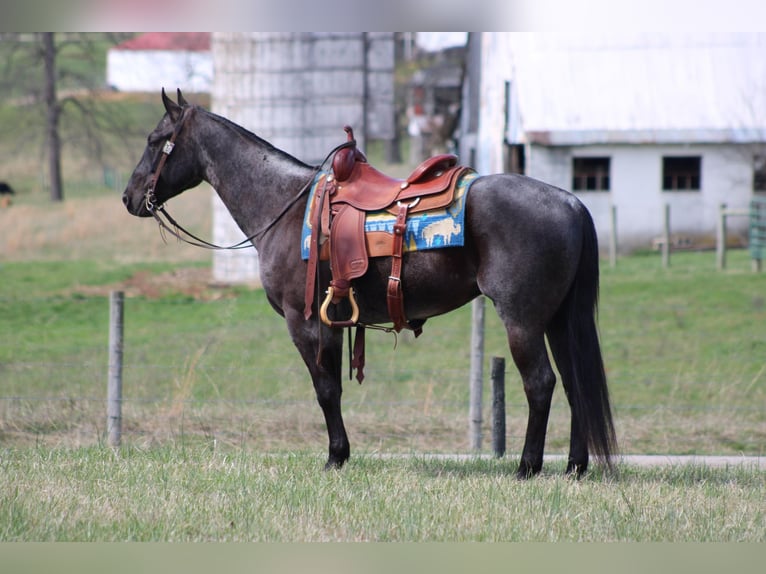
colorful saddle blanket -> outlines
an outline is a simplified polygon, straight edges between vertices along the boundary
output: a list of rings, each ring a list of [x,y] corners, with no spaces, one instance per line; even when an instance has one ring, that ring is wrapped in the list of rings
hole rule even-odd
[[[459,246],[464,245],[465,229],[464,221],[466,198],[471,185],[478,176],[474,171],[467,171],[457,183],[453,202],[445,208],[411,214],[407,219],[403,248],[404,252]],[[370,247],[369,257],[385,255],[376,251],[375,245],[380,243],[380,234],[386,234],[392,237],[396,216],[389,211],[367,212],[365,220],[365,232],[368,236],[368,243]],[[301,240],[301,255],[304,260],[308,260],[310,251],[312,210],[313,202],[308,200],[304,217]],[[321,171],[314,180],[309,198],[313,198],[317,187],[329,173]],[[369,240],[370,237],[378,237],[378,240]],[[390,241],[384,241],[387,247]]]

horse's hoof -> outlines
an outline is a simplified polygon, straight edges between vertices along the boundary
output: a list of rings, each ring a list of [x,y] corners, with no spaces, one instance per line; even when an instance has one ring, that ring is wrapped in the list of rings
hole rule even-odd
[[[516,472],[516,478],[519,480],[525,480],[529,479],[533,477],[541,471],[542,464],[537,465],[533,465],[524,460],[522,460]]]
[[[569,461],[565,471],[565,476],[571,476],[578,480],[582,478],[587,473],[588,462],[578,464],[572,461]]]
[[[346,460],[328,460],[325,465],[324,468],[325,471],[336,470],[340,470],[343,465],[345,461]]]

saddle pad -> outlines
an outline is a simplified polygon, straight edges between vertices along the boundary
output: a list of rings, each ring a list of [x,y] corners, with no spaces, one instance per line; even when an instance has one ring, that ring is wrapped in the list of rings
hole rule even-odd
[[[410,215],[407,220],[403,251],[406,252],[464,245],[464,229],[465,201],[471,185],[478,176],[475,172],[469,171],[462,176],[456,185],[454,201],[445,208]],[[386,211],[367,212],[365,223],[365,232],[387,233],[393,236],[393,228],[397,217]],[[301,255],[304,260],[308,260],[311,237],[310,208],[313,202],[309,200],[306,207],[301,236]],[[327,173],[322,171],[315,178],[309,198],[313,198],[316,187]]]

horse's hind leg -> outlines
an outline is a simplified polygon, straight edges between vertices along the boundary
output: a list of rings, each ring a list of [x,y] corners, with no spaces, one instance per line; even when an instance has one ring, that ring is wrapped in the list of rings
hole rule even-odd
[[[510,325],[507,329],[510,348],[513,359],[520,373],[529,408],[527,427],[521,459],[517,472],[517,477],[523,479],[538,473],[542,469],[545,440],[552,397],[555,381],[555,375],[551,367],[542,333],[532,333]]]
[[[574,403],[575,391],[572,387],[575,377],[572,371],[572,360],[567,338],[567,325],[554,319],[548,331],[548,338],[553,355],[562,378],[562,383],[569,403],[571,415],[570,446],[566,474],[573,474],[579,478],[585,473],[588,467],[589,457],[587,438],[583,430],[585,421],[580,421]]]

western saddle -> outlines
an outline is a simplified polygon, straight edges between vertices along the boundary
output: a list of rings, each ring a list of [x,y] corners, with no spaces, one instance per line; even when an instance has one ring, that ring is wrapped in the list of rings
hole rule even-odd
[[[391,256],[392,264],[387,289],[387,305],[394,331],[398,332],[405,328],[412,329],[416,335],[420,335],[422,322],[410,322],[406,319],[401,281],[403,247],[407,218],[409,214],[447,207],[453,202],[456,185],[461,175],[471,168],[456,166],[457,156],[449,154],[437,155],[424,161],[404,180],[389,177],[372,167],[356,145],[351,127],[345,126],[348,143],[335,153],[332,160],[332,172],[323,175],[311,199],[310,216],[311,232],[306,286],[304,315],[306,319],[311,318],[316,286],[316,274],[319,259],[330,261],[332,279],[319,311],[320,319],[330,327],[350,327],[358,324],[359,311],[351,282],[365,274],[368,268],[369,257]],[[367,212],[387,211],[396,217],[392,235],[385,232],[365,232],[365,219]],[[352,310],[350,319],[332,321],[326,314],[330,304],[336,305],[344,299],[348,299]],[[363,355],[363,338],[360,346],[358,329],[354,355],[357,359],[359,344]],[[360,383],[362,378],[361,365],[357,365]]]

